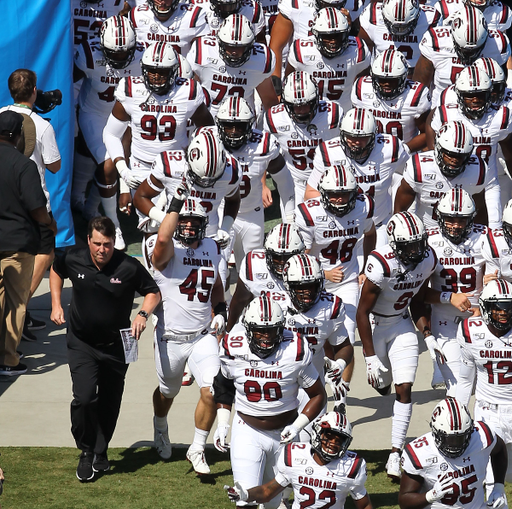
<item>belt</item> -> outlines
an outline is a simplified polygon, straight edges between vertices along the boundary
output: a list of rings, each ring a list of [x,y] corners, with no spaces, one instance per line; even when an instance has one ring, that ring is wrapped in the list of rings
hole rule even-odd
[[[166,332],[162,335],[161,341],[166,341],[164,342],[173,341],[177,341],[186,342],[196,338],[199,335],[205,335],[208,333],[208,329],[206,328],[201,331],[198,331],[186,334],[182,333],[176,333],[172,331]]]
[[[372,314],[376,316],[386,318],[390,318],[402,316],[405,316],[406,313],[402,313],[394,315],[386,315],[377,313],[372,311]]]

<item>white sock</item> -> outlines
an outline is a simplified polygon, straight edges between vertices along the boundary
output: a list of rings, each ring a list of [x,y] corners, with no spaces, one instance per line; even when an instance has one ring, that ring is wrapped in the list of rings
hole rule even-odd
[[[209,431],[201,430],[196,427],[195,430],[194,438],[192,443],[190,449],[195,450],[204,450],[205,448],[207,438],[209,434]]]
[[[120,224],[117,215],[117,195],[106,198],[107,197],[101,197],[101,202],[106,216],[110,218],[113,222],[116,228],[120,228]]]
[[[167,417],[162,417],[154,416],[154,420],[155,428],[160,431],[165,431],[169,428],[168,427]]]
[[[404,446],[412,412],[412,403],[407,403],[405,404],[395,400],[393,408],[392,425],[392,447],[402,450]]]

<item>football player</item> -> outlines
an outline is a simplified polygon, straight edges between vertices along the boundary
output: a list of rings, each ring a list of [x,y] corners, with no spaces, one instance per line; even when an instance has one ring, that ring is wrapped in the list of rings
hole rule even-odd
[[[387,225],[389,244],[378,248],[369,255],[365,270],[365,277],[357,310],[357,325],[365,356],[368,383],[382,395],[388,395],[391,391],[391,383],[394,383],[396,396],[393,407],[391,442],[392,448],[386,466],[387,475],[396,481],[400,476],[400,453],[403,448],[412,413],[412,386],[415,380],[419,354],[417,337],[413,322],[408,311],[409,304],[415,323],[421,315],[424,305],[424,294],[428,285],[428,280],[437,265],[437,257],[427,243],[427,234],[421,221],[414,213],[402,212],[392,216]]]
[[[349,36],[350,29],[348,21],[344,14],[339,10],[332,7],[319,10],[312,26],[313,37],[296,39],[291,48],[288,58],[288,62],[285,74],[287,75],[296,70],[308,72],[315,80],[318,85],[320,98],[336,101],[344,111],[351,109],[350,92],[356,77],[366,74],[370,64],[370,53],[364,41],[356,37]]]
[[[235,411],[231,433],[230,456],[234,481],[245,489],[267,482],[274,477],[274,471],[279,447],[295,440],[302,429],[319,415],[327,401],[325,390],[311,359],[312,354],[305,341],[301,336],[284,329],[285,320],[280,305],[265,294],[256,298],[247,306],[241,323],[237,324],[223,339],[220,346],[221,369],[214,380],[214,396],[217,407],[217,428],[214,439],[215,446],[222,451],[227,451],[226,438],[229,428],[230,411],[234,401]],[[303,388],[310,398],[301,413],[297,412],[299,386]],[[281,497],[277,496],[264,505],[268,509],[275,509],[280,505]],[[242,504],[255,509],[255,504]]]
[[[475,220],[478,224],[487,224],[487,211],[485,203],[485,190],[491,181],[486,163],[480,158],[473,154],[473,138],[470,131],[462,121],[450,121],[442,125],[436,135],[434,151],[428,151],[413,155],[408,162],[403,178],[397,192],[394,207],[396,212],[407,211],[416,199],[417,212],[427,228],[437,228],[436,205],[440,198],[451,189],[456,187],[465,189],[474,200],[477,212]]]
[[[255,41],[255,37],[248,19],[240,14],[234,14],[227,17],[222,24],[216,36],[201,37],[195,40],[188,56],[192,68],[208,97],[210,112],[215,116],[223,99],[230,96],[244,97],[254,110],[254,92],[257,90],[265,110],[279,102],[270,77],[275,65],[275,56],[268,47]]]
[[[496,509],[506,507],[507,501],[503,485],[507,466],[507,455],[503,442],[485,422],[473,422],[465,405],[453,398],[449,397],[437,404],[433,411],[430,423],[431,432],[420,436],[407,445],[402,455],[402,466],[404,471],[400,484],[399,503],[400,509],[418,509],[430,505],[437,509],[453,507],[463,507],[467,504],[474,508],[489,507]],[[485,501],[483,484],[486,466],[490,461],[496,476],[496,485]]]
[[[237,482],[233,487],[223,486],[232,502],[245,501],[265,504],[291,484],[294,492],[294,507],[319,507],[316,501],[326,501],[334,507],[343,509],[348,495],[352,496],[356,509],[369,509],[373,507],[365,487],[367,477],[365,460],[357,454],[348,450],[352,439],[352,427],[345,415],[335,412],[330,412],[314,421],[310,443],[293,443],[286,446],[280,455],[277,464],[277,472],[274,478],[264,485],[246,489]],[[304,476],[304,472],[311,472],[311,477]]]
[[[413,79],[422,83],[429,88],[433,85],[432,105],[437,107],[440,103],[440,96],[443,90],[455,82],[458,75],[464,67],[473,63],[481,56],[490,57],[496,60],[499,65],[505,65],[510,55],[510,46],[507,36],[498,31],[488,29],[483,15],[481,11],[469,5],[467,5],[454,15],[451,25],[431,28],[425,33],[420,44],[420,50],[421,54],[415,68]]]
[[[186,184],[182,184],[177,189],[169,207],[168,213],[160,226],[152,258],[153,274],[162,294],[162,304],[156,312],[158,320],[154,337],[156,367],[159,383],[153,394],[154,422],[154,443],[158,453],[164,459],[169,459],[173,453],[168,433],[167,416],[174,399],[180,391],[185,364],[188,359],[188,365],[200,388],[200,398],[195,413],[195,430],[194,439],[186,454],[194,469],[200,475],[210,474],[210,470],[205,458],[204,451],[207,437],[215,419],[215,407],[211,390],[213,379],[220,367],[217,338],[209,331],[214,330],[216,334],[223,335],[225,330],[226,309],[223,288],[218,269],[221,258],[220,249],[214,240],[205,237],[207,221],[206,213],[198,201],[187,197],[188,191]]]
[[[264,203],[263,192],[267,193],[268,202],[270,191],[267,186],[262,186],[268,172],[276,183],[284,205],[286,221],[293,221],[293,217],[295,205],[293,182],[276,138],[269,132],[254,129],[255,115],[247,101],[240,97],[229,97],[222,102],[216,117],[216,121],[220,138],[227,150],[239,163],[241,172],[240,195],[241,200],[239,212],[233,225],[235,236],[233,250],[237,267],[239,267],[243,258],[250,250],[262,248],[264,237]]]
[[[293,179],[295,191],[295,201],[296,205],[303,201],[306,187],[306,183],[313,168],[313,161],[316,147],[322,142],[335,138],[339,135],[339,127],[343,111],[336,102],[327,100],[320,100],[317,82],[307,73],[300,70],[289,75],[285,80],[280,104],[272,107],[266,113],[263,128],[276,136],[283,151],[288,169]]]

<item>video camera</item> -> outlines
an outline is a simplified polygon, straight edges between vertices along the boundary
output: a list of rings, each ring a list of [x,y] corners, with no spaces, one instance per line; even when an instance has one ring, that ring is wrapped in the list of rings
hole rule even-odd
[[[34,104],[33,110],[39,114],[43,114],[47,113],[52,110],[58,105],[62,104],[62,92],[57,89],[45,92],[39,89],[38,88],[36,100]]]

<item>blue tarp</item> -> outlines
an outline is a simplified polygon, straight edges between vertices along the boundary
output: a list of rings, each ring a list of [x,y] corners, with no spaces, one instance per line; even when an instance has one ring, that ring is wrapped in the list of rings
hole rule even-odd
[[[70,0],[30,0],[32,2],[2,1],[2,19],[0,16],[0,107],[12,103],[7,84],[8,76],[17,68],[27,68],[33,70],[38,75],[38,88],[45,90],[60,89],[63,95],[62,104],[47,114],[42,116],[51,120],[57,136],[57,140],[62,159],[61,171],[54,175],[46,171],[46,181],[51,197],[52,210],[58,225],[57,247],[66,247],[74,244],[74,230],[70,207],[72,172],[74,123],[73,93],[72,86],[72,22]]]

